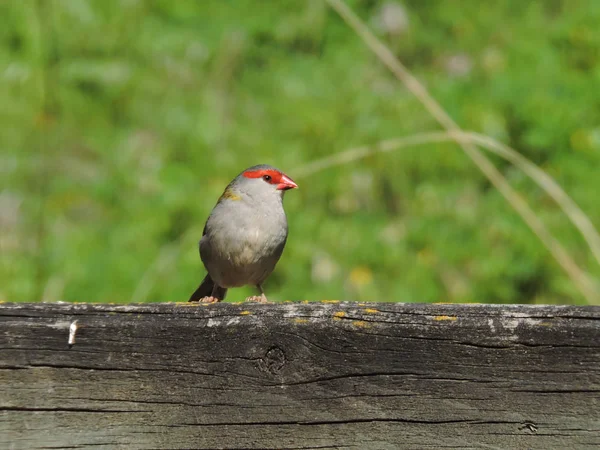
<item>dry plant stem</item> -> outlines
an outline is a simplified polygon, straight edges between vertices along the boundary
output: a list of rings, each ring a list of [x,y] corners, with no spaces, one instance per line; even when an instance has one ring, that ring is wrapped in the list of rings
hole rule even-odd
[[[169,243],[161,247],[155,259],[147,268],[139,280],[130,300],[130,303],[143,303],[147,301],[157,282],[159,282],[164,270],[167,268],[173,267],[180,253],[180,249],[177,243]]]
[[[461,136],[510,162],[520,169],[542,188],[548,195],[554,199],[582,235],[599,264],[600,264],[600,236],[589,218],[551,176],[546,173],[525,157],[512,148],[497,141],[490,137],[473,132],[461,132]],[[299,178],[333,167],[349,163],[366,157],[371,154],[388,152],[416,145],[456,141],[456,137],[449,133],[440,131],[420,133],[404,137],[385,140],[374,145],[354,148],[313,161],[294,171],[295,177]]]
[[[293,171],[295,178],[301,178],[326,169],[332,167],[338,166],[355,161],[376,153],[384,153],[394,151],[399,149],[416,145],[428,144],[438,142],[443,142],[454,141],[447,132],[426,132],[399,138],[385,140],[370,146],[364,146],[352,148],[311,162]]]
[[[461,129],[433,98],[426,89],[406,68],[385,45],[378,40],[346,4],[340,0],[327,0],[328,3],[394,74],[422,103],[425,107],[440,124],[455,137],[456,141],[475,164],[521,216],[527,224],[541,240],[588,301],[593,304],[598,295],[591,280],[588,279],[569,256],[565,249],[553,237],[548,231],[543,223],[535,214],[521,196],[514,191],[503,176],[480,150],[464,136]]]
[[[458,133],[461,138],[474,142],[514,164],[526,173],[558,203],[561,208],[581,232],[589,246],[593,249],[594,241],[599,236],[588,218],[552,178],[524,157],[511,148],[497,142],[491,138],[475,133]],[[333,167],[338,166],[358,160],[375,153],[385,153],[412,146],[431,143],[452,142],[456,141],[457,137],[451,133],[441,131],[422,133],[400,138],[385,140],[374,145],[354,148],[314,161],[294,171],[296,179]],[[598,291],[594,287],[589,274],[579,268],[573,261],[572,263],[575,271],[581,279],[588,280],[593,290]],[[587,222],[591,228],[581,227]]]
[[[491,151],[509,161],[518,167],[547,192],[557,203],[567,215],[583,236],[598,264],[600,264],[600,235],[588,217],[570,197],[564,191],[553,178],[515,150],[487,136],[472,132],[468,132],[463,134],[469,137],[470,141]]]
[[[48,218],[47,206],[50,189],[48,181],[49,175],[48,166],[53,157],[49,154],[54,145],[48,143],[50,137],[54,139],[53,134],[57,132],[55,122],[57,118],[59,103],[57,96],[59,91],[55,82],[55,76],[51,75],[52,68],[51,55],[56,45],[52,20],[52,4],[38,0],[34,8],[37,22],[39,37],[44,41],[39,43],[38,55],[39,61],[39,84],[40,100],[38,122],[37,129],[33,132],[38,135],[38,143],[39,153],[36,170],[37,174],[33,183],[33,187],[40,200],[36,216],[35,241],[36,251],[33,295],[31,301],[36,302],[44,299],[50,276],[48,269],[48,252],[46,245],[48,238]]]

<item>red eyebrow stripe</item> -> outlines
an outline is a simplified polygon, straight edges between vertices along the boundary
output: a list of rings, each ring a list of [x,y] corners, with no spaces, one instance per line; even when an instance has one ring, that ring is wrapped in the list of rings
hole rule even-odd
[[[266,175],[271,176],[270,184],[278,184],[281,180],[282,176],[280,172],[274,170],[268,169],[261,169],[263,170],[245,171],[242,175],[247,178],[260,178]]]

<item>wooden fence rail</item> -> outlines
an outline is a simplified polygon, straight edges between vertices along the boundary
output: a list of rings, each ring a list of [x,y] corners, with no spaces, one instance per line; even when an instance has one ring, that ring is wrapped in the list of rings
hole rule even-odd
[[[600,307],[366,303],[317,303],[192,305],[188,304],[105,305],[95,304],[0,304],[0,448],[51,448],[354,449],[583,449],[600,447]]]

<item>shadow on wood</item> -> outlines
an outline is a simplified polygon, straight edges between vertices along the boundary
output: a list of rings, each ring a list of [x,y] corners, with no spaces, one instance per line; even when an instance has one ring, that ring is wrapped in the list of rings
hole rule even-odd
[[[545,449],[590,448],[600,446],[600,307],[397,304],[388,303],[232,304],[203,305],[185,303],[134,305],[62,304],[0,304],[0,448],[186,448],[305,449],[320,448],[395,449],[457,448]]]

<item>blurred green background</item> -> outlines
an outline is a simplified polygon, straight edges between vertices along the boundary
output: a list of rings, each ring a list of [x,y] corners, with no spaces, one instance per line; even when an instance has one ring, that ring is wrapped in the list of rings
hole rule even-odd
[[[107,302],[185,301],[205,274],[196,249],[207,216],[227,183],[244,168],[258,163],[271,163],[294,178],[301,188],[285,195],[291,233],[285,253],[265,287],[271,300],[344,300],[513,303],[584,303],[581,295],[531,231],[456,145],[446,144],[408,148],[301,177],[293,174],[308,163],[358,145],[439,129],[431,117],[323,0],[252,0],[7,0],[0,2],[0,130],[2,189],[0,195],[0,300]],[[382,38],[463,128],[478,131],[512,145],[554,177],[596,224],[600,224],[600,4],[599,0],[405,1],[352,0],[347,3]],[[537,214],[584,268],[598,278],[600,271],[584,242],[555,204],[518,170],[496,157],[492,159],[514,186],[531,201]],[[230,290],[228,301],[238,301],[253,293],[252,288]]]

